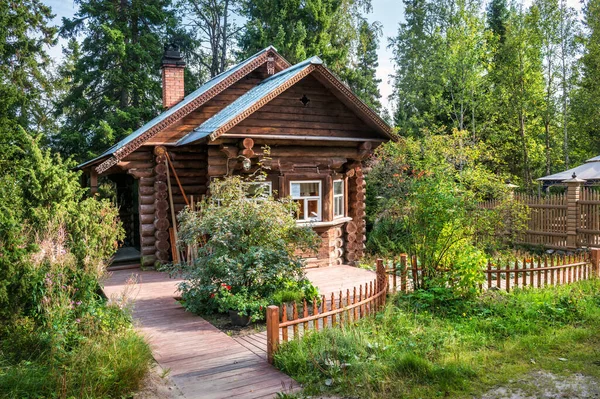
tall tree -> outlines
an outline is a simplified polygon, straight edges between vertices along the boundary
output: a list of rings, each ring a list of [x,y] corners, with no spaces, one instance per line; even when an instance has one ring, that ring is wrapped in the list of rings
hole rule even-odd
[[[559,48],[558,52],[559,66],[559,74],[561,94],[561,118],[563,138],[563,148],[565,168],[569,168],[570,163],[569,130],[571,115],[570,111],[571,105],[570,101],[573,84],[576,58],[578,51],[577,37],[579,33],[579,27],[576,10],[567,6],[566,0],[560,0],[559,17],[559,28],[558,32],[559,40]]]
[[[274,45],[283,56],[293,63],[301,61],[312,55],[319,55],[332,70],[345,79],[353,42],[357,39],[356,32],[358,28],[356,15],[360,9],[370,10],[370,0],[257,0],[244,2],[241,14],[247,18],[245,29],[239,43],[242,55],[247,56],[269,45]]]
[[[543,156],[539,151],[538,136],[540,125],[540,107],[544,99],[544,90],[542,69],[541,42],[538,26],[539,14],[534,10],[527,12],[520,8],[511,8],[507,22],[504,41],[499,40],[492,68],[489,77],[495,99],[489,116],[497,122],[488,138],[493,147],[498,149],[502,158],[508,165],[511,173],[521,178],[526,188],[531,188],[532,170],[537,167]]]
[[[170,0],[76,0],[80,10],[72,20],[63,19],[62,36],[73,38],[82,35],[81,53],[72,72],[71,89],[58,105],[58,114],[65,120],[57,141],[61,152],[73,155],[81,160],[95,155],[143,124],[160,110],[160,85],[159,70],[166,33],[175,29],[176,21],[170,8]]]
[[[432,129],[438,126],[449,124],[447,113],[447,104],[444,97],[444,83],[442,75],[443,63],[443,45],[444,39],[440,31],[439,22],[439,9],[426,0],[404,0],[405,8],[405,21],[399,25],[397,37],[390,39],[389,45],[393,52],[393,60],[395,65],[393,98],[395,107],[394,121],[400,129],[401,134],[419,136],[424,128]]]
[[[574,113],[579,137],[578,150],[580,152],[579,159],[600,153],[600,0],[588,0],[584,7],[584,32],[582,36],[583,46],[583,55],[581,59],[581,77],[579,81],[579,87],[574,95]]]
[[[53,87],[53,80],[48,73],[51,62],[45,47],[55,44],[57,28],[50,26],[50,21],[53,16],[50,8],[38,0],[0,0],[0,130],[13,129],[18,125],[29,131],[43,132],[49,122],[48,117],[49,113],[48,102],[52,95]]]
[[[551,149],[554,144],[554,135],[552,131],[556,125],[556,121],[558,105],[557,103],[558,81],[558,54],[560,42],[560,19],[561,17],[558,0],[535,0],[532,7],[539,13],[538,27],[541,43],[541,53],[543,60],[545,93],[544,97],[543,112],[542,116],[544,124],[545,158],[545,175],[551,174],[551,166],[553,162]]]
[[[382,81],[376,77],[376,70],[379,65],[377,51],[379,43],[379,38],[382,33],[382,26],[378,21],[370,24],[365,19],[360,23],[359,30],[358,40],[355,52],[355,60],[353,63],[353,67],[347,79],[350,87],[365,103],[378,112],[381,112],[381,96],[378,85]]]
[[[236,43],[240,29],[235,23],[235,19],[238,15],[239,0],[179,0],[178,5],[178,12],[186,27],[188,34],[196,40],[199,46],[199,61],[202,67],[206,69],[211,78],[226,70],[229,63],[233,45]]]

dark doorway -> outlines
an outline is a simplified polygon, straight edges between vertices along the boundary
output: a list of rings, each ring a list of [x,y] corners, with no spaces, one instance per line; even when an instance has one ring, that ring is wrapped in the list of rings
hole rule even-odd
[[[125,232],[125,236],[122,247],[132,247],[140,250],[139,214],[138,197],[138,181],[130,175],[125,174],[111,175],[111,178],[116,183],[116,193],[117,205],[119,208],[119,216],[122,222]]]

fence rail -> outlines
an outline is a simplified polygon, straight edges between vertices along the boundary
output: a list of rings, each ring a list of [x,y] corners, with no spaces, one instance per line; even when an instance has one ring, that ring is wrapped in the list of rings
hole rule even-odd
[[[310,307],[305,300],[301,305],[302,309],[299,313],[299,306],[294,301],[291,306],[291,317],[288,316],[288,306],[268,306],[267,311],[267,357],[269,362],[273,363],[273,356],[278,347],[281,340],[287,342],[291,334],[294,339],[310,329],[317,330],[358,320],[379,310],[386,303],[387,289],[387,279],[382,259],[377,259],[376,279],[358,287],[354,287],[352,291],[347,289],[345,294],[340,290],[338,297],[332,292],[330,299],[322,295],[320,307],[315,300]]]

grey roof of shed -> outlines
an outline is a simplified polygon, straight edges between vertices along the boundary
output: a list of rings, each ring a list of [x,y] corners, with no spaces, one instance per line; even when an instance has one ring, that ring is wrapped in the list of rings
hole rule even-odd
[[[587,180],[600,180],[600,155],[587,160],[584,164],[565,171],[550,175],[542,177],[536,180],[547,182],[563,182],[561,181],[572,179],[573,174],[574,172],[578,179]]]
[[[112,146],[100,155],[79,165],[77,168],[82,168],[99,160],[108,157],[144,133],[170,116],[193,101],[201,95],[231,75],[251,62],[262,54],[270,50],[277,51],[273,46],[269,46],[255,54],[224,72],[216,76],[205,83],[193,92],[188,95],[181,101],[172,107],[161,113],[151,120]]]
[[[320,65],[324,63],[317,55],[284,70],[266,79],[256,86],[241,96],[222,110],[207,120],[178,141],[177,146],[185,145],[205,138],[250,108],[259,101],[272,92],[303,71],[311,65]]]

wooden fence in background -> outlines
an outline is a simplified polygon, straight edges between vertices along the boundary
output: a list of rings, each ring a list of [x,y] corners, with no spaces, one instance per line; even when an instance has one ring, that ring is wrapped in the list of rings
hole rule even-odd
[[[376,279],[364,286],[354,287],[352,291],[348,289],[345,293],[340,291],[338,296],[332,293],[330,299],[322,295],[320,307],[314,301],[311,307],[304,301],[301,306],[302,312],[297,311],[301,307],[294,302],[292,306],[292,315],[288,319],[288,310],[286,306],[281,307],[272,305],[267,308],[266,320],[267,328],[267,357],[269,362],[273,364],[273,354],[277,349],[281,340],[287,342],[291,336],[295,339],[311,329],[317,330],[356,321],[379,310],[386,303],[387,289],[387,278],[382,259],[377,259]]]
[[[584,187],[576,181],[569,185],[564,193],[541,196],[526,195],[517,193],[513,195],[515,200],[528,206],[530,211],[526,230],[520,239],[519,243],[531,245],[538,245],[554,249],[567,249],[600,247],[600,192],[594,187]],[[482,209],[493,209],[498,205],[498,201],[492,200],[479,204]]]

